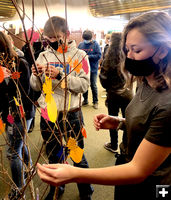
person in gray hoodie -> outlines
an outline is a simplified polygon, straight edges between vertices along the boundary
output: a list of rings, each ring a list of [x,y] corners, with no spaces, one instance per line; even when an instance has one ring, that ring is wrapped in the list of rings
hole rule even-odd
[[[85,52],[77,48],[75,41],[69,41],[69,32],[66,20],[57,16],[52,17],[45,23],[44,30],[44,37],[48,44],[48,49],[40,53],[36,61],[37,66],[37,70],[32,66],[32,74],[30,79],[31,87],[37,91],[41,90],[41,80],[43,84],[47,77],[52,80],[52,95],[56,104],[57,110],[58,110],[57,119],[55,123],[48,119],[43,117],[41,117],[40,123],[41,133],[46,145],[46,153],[50,164],[51,163],[61,163],[65,162],[65,157],[69,150],[62,143],[62,137],[66,138],[73,137],[77,139],[77,144],[82,150],[84,146],[83,136],[80,130],[84,127],[83,121],[83,117],[81,109],[82,99],[82,93],[86,92],[90,84],[89,75],[89,63],[88,58]],[[79,190],[80,200],[91,200],[91,196],[93,192],[93,187],[89,184],[78,183],[77,185]],[[44,93],[42,93],[38,100],[40,108],[45,111],[47,108],[47,104]],[[83,153],[83,156],[81,162],[77,163],[73,161],[75,166],[85,168],[89,168],[88,163]],[[55,186],[50,186],[50,191],[48,195],[45,199],[53,199],[55,192]],[[58,198],[64,191],[64,185],[58,188]]]

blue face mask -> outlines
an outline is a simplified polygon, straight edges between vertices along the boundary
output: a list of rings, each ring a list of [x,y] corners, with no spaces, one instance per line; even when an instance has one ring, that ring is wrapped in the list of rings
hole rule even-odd
[[[87,44],[91,42],[91,40],[84,40],[84,44],[85,43]]]

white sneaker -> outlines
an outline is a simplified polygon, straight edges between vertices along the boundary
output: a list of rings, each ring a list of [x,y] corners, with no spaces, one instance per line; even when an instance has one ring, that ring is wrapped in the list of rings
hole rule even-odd
[[[98,103],[94,103],[96,104],[93,104],[93,108],[96,109],[98,109]]]

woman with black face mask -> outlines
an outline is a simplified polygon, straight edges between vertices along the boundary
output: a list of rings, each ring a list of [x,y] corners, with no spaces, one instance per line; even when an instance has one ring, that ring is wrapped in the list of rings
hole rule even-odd
[[[103,129],[111,129],[124,128],[127,134],[124,134],[123,141],[120,146],[120,154],[115,162],[117,166],[95,169],[86,169],[74,168],[68,165],[46,165],[42,166],[38,164],[38,174],[42,180],[54,185],[59,185],[63,183],[76,182],[80,182],[109,185],[115,185],[115,200],[123,200],[127,199],[136,200],[141,200],[171,199],[171,192],[169,188],[171,184],[171,95],[171,17],[167,14],[163,12],[149,12],[132,19],[124,29],[122,37],[122,49],[124,50],[123,57],[122,70],[126,79],[126,86],[132,87],[133,81],[137,79],[139,83],[136,94],[126,109],[125,118],[121,118],[116,116],[109,116],[105,114],[100,114],[94,117],[94,125],[96,130]]]

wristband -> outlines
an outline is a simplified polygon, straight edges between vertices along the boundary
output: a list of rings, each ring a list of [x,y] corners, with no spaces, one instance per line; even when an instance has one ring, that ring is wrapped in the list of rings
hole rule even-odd
[[[57,80],[60,80],[62,77],[60,73],[58,73],[58,75],[56,77]]]

